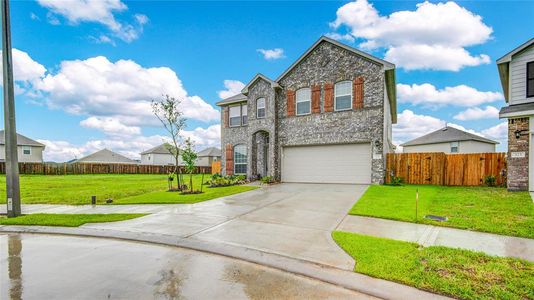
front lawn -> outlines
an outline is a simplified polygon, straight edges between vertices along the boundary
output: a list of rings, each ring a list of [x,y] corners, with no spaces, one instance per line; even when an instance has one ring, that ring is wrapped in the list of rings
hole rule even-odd
[[[167,192],[167,176],[163,174],[97,174],[93,175],[20,175],[22,204],[64,204],[75,205],[90,204],[92,195],[97,196],[97,204],[105,204],[105,200],[109,198],[113,199],[113,204],[175,203],[190,203],[199,202],[254,189],[256,187],[240,186],[234,186],[226,188],[210,188],[204,186],[205,193],[194,195],[181,195],[177,192]],[[5,176],[0,176],[0,203],[5,203]],[[193,175],[194,189],[200,189],[201,175]],[[208,179],[210,175],[205,175],[204,180]],[[184,176],[188,183],[188,177]]]
[[[375,277],[397,282],[434,292],[462,299],[534,299],[534,264],[520,259],[495,257],[484,254],[466,250],[432,246],[427,248],[423,248],[414,243],[398,241],[344,232],[333,232],[333,238],[356,262],[354,271]]]
[[[423,185],[385,186],[372,185],[358,201],[348,214],[383,218],[411,222],[415,222],[415,200],[416,190],[419,190],[418,222],[421,223],[494,233],[498,234],[534,238],[534,206],[528,192],[509,192],[503,188],[479,187],[455,187]],[[422,217],[429,215],[447,216],[449,221],[443,222],[432,221]]]
[[[24,225],[47,226],[77,227],[87,223],[97,223],[121,221],[145,216],[147,214],[46,214],[38,213],[36,214],[22,215],[22,216],[11,218],[0,217],[0,225]]]

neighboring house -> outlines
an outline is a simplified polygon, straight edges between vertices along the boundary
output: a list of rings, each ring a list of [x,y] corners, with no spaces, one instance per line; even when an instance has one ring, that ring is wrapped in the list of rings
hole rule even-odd
[[[516,48],[497,60],[497,64],[504,95],[507,105],[500,110],[499,117],[508,119],[508,155],[507,164],[508,172],[507,177],[509,190],[527,190],[534,191],[534,157],[529,154],[534,148],[531,136],[534,132],[534,37],[527,42]]]
[[[43,152],[45,148],[45,145],[29,138],[20,134],[17,134],[17,138],[18,160],[20,162],[39,163],[43,163]],[[5,161],[5,135],[4,130],[0,130],[0,161],[3,162]]]
[[[168,145],[164,143],[141,153],[141,165],[175,165],[175,158],[168,149]],[[179,165],[183,165],[181,158],[179,160]]]
[[[495,152],[496,145],[498,142],[451,127],[447,126],[443,128],[402,144],[404,154],[405,153],[430,152],[459,153],[480,153]]]
[[[222,173],[227,174],[245,174],[250,178],[268,175],[285,182],[352,183],[364,184],[382,183],[385,175],[385,154],[391,151],[391,124],[396,122],[395,65],[326,37],[321,37],[306,52],[274,81],[261,74],[256,75],[243,89],[241,94],[223,100],[217,103],[221,108],[222,127],[221,138],[223,148],[222,157]]]
[[[79,159],[78,159],[73,162],[78,163],[97,163],[108,164],[112,163],[121,164],[136,164],[137,162],[120,154],[119,154],[108,149],[103,149],[98,151]]]
[[[200,166],[211,167],[212,163],[216,161],[220,161],[221,157],[221,150],[218,148],[214,147],[210,147],[198,152],[197,166]]]

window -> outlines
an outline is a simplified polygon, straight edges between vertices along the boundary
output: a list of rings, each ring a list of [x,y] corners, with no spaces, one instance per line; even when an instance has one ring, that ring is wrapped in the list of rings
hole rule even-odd
[[[451,142],[450,145],[450,152],[453,153],[458,153],[459,147],[459,142]]]
[[[301,88],[303,89],[299,89],[296,93],[296,114],[299,115],[303,115],[310,114],[311,108],[311,89],[307,88]]]
[[[527,97],[534,97],[534,61],[532,62],[527,63]]]
[[[22,150],[24,155],[31,155],[31,147],[29,146],[22,146]]]
[[[234,173],[237,174],[246,174],[247,172],[247,150],[245,145],[239,144],[241,145],[236,145],[234,148]]]
[[[265,98],[260,98],[258,99],[257,100],[257,118],[265,118],[266,112],[266,102]]]
[[[246,125],[248,124],[248,120],[247,116],[248,112],[247,108],[247,104],[246,103],[241,105],[242,121],[242,125]]]
[[[248,121],[247,116],[247,105],[245,102],[244,104],[231,106],[229,108],[229,123],[230,127],[235,127],[245,125],[247,125]]]
[[[335,109],[336,111],[347,110],[352,109],[352,82],[350,81],[344,81],[335,84]]]

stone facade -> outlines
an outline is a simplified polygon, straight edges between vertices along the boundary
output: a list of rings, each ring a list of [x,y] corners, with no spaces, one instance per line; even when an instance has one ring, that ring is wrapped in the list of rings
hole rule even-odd
[[[378,63],[332,43],[322,41],[311,52],[287,73],[277,81],[279,87],[273,87],[272,83],[260,77],[248,85],[248,126],[233,128],[222,126],[222,145],[248,144],[248,177],[252,178],[266,169],[268,175],[281,179],[280,158],[283,147],[290,146],[360,143],[372,144],[372,183],[383,183],[385,175],[385,166],[384,143],[389,144],[386,127],[391,126],[389,114],[385,116],[385,103],[386,99],[384,66]],[[334,85],[341,81],[349,81],[353,84],[353,106],[352,110],[336,111],[333,107]],[[312,89],[311,113],[307,115],[297,116],[293,108],[295,92],[301,88],[308,88]],[[256,118],[256,102],[258,98],[266,98],[266,118],[260,119]],[[268,150],[267,160],[268,168],[264,167],[264,150]],[[226,116],[227,106],[222,106],[221,118]],[[224,171],[225,157],[222,161]],[[354,96],[354,93],[359,93],[359,97]],[[228,124],[224,119],[221,124]]]
[[[529,117],[523,118],[508,119],[508,152],[507,167],[508,171],[507,178],[507,182],[508,190],[515,191],[521,191],[528,190],[529,180]],[[515,158],[511,157],[511,152],[526,152],[524,157]],[[520,132],[520,137],[516,139],[516,131]]]

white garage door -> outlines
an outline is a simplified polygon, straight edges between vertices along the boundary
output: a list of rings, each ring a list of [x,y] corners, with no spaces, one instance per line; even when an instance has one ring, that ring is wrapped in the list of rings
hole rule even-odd
[[[288,182],[321,183],[345,183],[368,184],[371,182],[371,151],[370,144],[364,144],[329,145],[313,146],[284,147],[282,153],[282,182]]]

